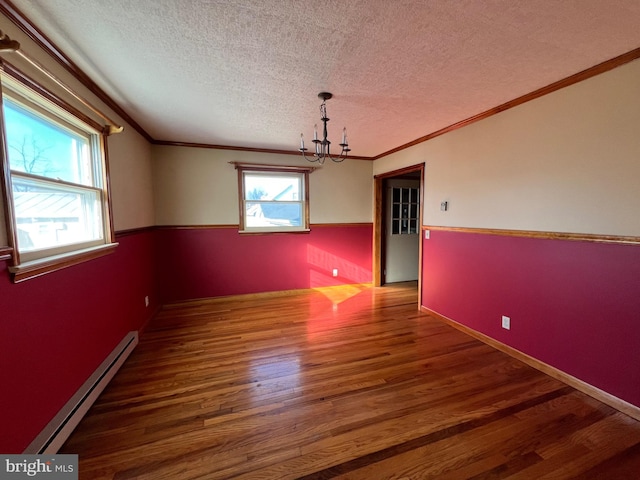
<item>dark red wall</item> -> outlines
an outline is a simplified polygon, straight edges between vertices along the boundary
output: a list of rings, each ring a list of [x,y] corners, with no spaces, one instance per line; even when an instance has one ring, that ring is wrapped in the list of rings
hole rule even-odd
[[[158,297],[154,281],[154,233],[150,231],[117,238],[120,245],[113,254],[18,284],[11,284],[4,260],[0,263],[0,453],[21,453],[123,338],[128,331],[140,329],[151,317],[158,305]],[[149,294],[151,305],[145,308],[144,296]]]
[[[0,262],[0,452],[20,454],[130,329],[140,330],[161,303],[226,295],[370,282],[372,278],[372,225],[341,226],[314,227],[309,234],[269,235],[239,235],[236,228],[158,229],[120,237],[117,253],[18,284],[10,284],[5,262]],[[424,240],[422,305],[476,330],[640,407],[640,247],[557,240],[532,239],[433,230],[430,240]],[[511,331],[500,328],[501,315],[511,316]],[[144,295],[150,295],[151,307],[144,307]],[[337,278],[330,276],[333,268],[340,270]]]
[[[161,298],[164,303],[189,299],[261,292],[311,288],[323,286],[372,282],[372,225],[366,224],[349,226],[313,226],[310,233],[288,234],[241,235],[236,228],[196,228],[192,229],[162,228],[157,231],[158,249],[157,273],[161,292]],[[338,277],[332,277],[332,268],[338,268]]]
[[[172,301],[225,295],[305,288],[371,281],[371,225],[314,227],[309,234],[267,235],[239,235],[234,228],[188,229],[156,229],[118,237],[119,246],[113,254],[18,284],[11,284],[6,262],[0,261],[0,423],[0,453],[21,453],[128,332],[142,328],[161,304]],[[332,268],[339,268],[339,277],[331,277]],[[144,298],[150,296],[151,306],[145,307]]]
[[[635,405],[640,407],[640,246],[560,240],[526,238],[433,230],[429,240],[423,240],[423,267],[422,300],[423,306],[478,331]],[[501,315],[511,317],[511,331],[501,328]]]

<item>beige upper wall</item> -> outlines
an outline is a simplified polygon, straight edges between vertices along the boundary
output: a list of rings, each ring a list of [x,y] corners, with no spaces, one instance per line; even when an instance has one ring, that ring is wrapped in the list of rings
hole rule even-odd
[[[640,61],[636,61],[481,121],[373,162],[349,160],[341,164],[327,164],[310,176],[311,223],[372,222],[372,176],[426,161],[424,223],[430,225],[514,229],[640,236],[640,189],[636,186],[640,173]],[[112,203],[115,230],[125,230],[153,225],[238,224],[237,174],[228,161],[282,164],[307,164],[296,156],[177,147],[152,147],[131,127],[125,124],[125,131],[109,138]],[[21,43],[23,49],[117,121],[121,120],[1,14],[3,32]],[[5,222],[0,222],[0,246],[6,244]],[[442,200],[449,201],[450,211],[441,213],[439,206]],[[29,74],[46,83],[41,76],[27,69]]]
[[[108,140],[110,181],[114,227],[116,231],[145,227],[153,225],[154,215],[152,180],[151,146],[135,129],[127,124],[98,99],[50,56],[33,42],[7,18],[0,14],[2,25],[2,31],[21,44],[22,51],[43,65],[95,106],[114,120],[125,126],[122,133],[110,136]],[[2,58],[10,62],[41,83],[48,86],[55,93],[66,99],[75,106],[85,111],[90,116],[100,121],[96,116],[88,111],[80,104],[32,67],[20,60],[19,56],[3,53]],[[0,246],[6,245],[5,221],[0,221]]]
[[[239,221],[238,178],[236,168],[228,162],[240,162],[279,165],[312,165],[297,156],[174,146],[153,146],[154,168],[154,185],[157,225],[237,225]],[[359,223],[372,221],[372,161],[347,160],[339,164],[327,163],[309,176],[310,223]]]
[[[640,61],[636,60],[613,70],[373,162],[374,175],[426,161],[424,220],[425,225],[586,233],[640,236],[640,186]],[[440,201],[449,201],[449,212],[440,212]]]
[[[115,231],[119,231],[150,226],[154,226],[154,216],[152,171],[153,167],[151,152],[151,145],[130,126],[124,132],[109,137],[109,152],[112,207]]]

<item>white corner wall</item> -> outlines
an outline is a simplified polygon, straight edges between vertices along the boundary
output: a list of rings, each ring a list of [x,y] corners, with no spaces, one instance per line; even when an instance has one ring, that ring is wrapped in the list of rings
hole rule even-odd
[[[425,142],[375,161],[373,171],[377,174],[426,161],[425,180],[424,224],[428,225],[640,236],[640,230],[640,84],[640,59],[628,64]],[[449,201],[449,210],[441,213],[439,206],[443,200]]]

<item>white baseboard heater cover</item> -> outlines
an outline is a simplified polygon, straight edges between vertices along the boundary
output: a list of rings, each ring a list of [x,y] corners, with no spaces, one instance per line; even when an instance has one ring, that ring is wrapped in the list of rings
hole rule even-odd
[[[102,363],[25,450],[23,454],[55,454],[63,444],[119,369],[138,343],[138,331],[130,331]]]

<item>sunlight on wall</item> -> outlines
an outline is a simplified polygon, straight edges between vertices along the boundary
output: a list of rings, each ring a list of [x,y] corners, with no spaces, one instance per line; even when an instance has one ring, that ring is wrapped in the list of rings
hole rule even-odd
[[[371,282],[371,271],[341,257],[337,255],[312,245],[307,245],[307,262],[310,268],[310,287],[314,288],[321,285],[327,285],[327,280],[333,277],[332,273],[335,268],[339,273],[335,279],[337,284],[352,284],[367,283]]]

